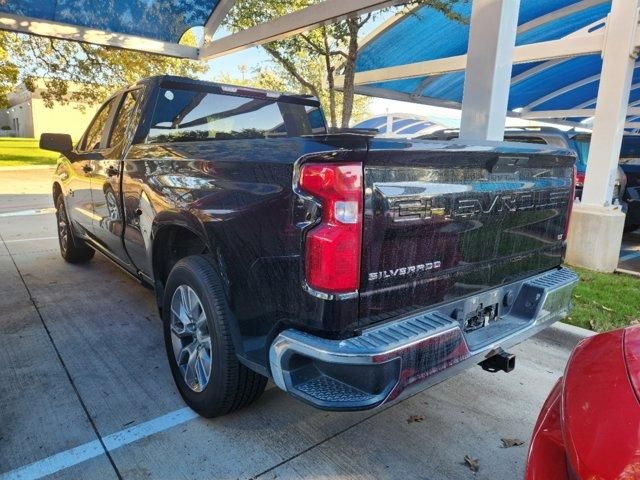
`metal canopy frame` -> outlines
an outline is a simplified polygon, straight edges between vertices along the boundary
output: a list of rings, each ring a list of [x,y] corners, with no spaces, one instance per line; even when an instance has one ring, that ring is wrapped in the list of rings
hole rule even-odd
[[[402,4],[404,0],[326,0],[275,19],[269,22],[214,40],[214,36],[226,16],[236,3],[236,0],[219,0],[203,28],[203,40],[199,48],[132,35],[47,20],[0,12],[0,30],[4,30],[66,40],[81,42],[163,55],[204,61],[277,40],[287,38],[322,25],[330,24],[349,17],[396,5]]]
[[[355,72],[356,93],[429,105],[461,109],[463,102],[423,96],[421,92],[441,75],[467,71],[468,55],[465,54]],[[512,56],[512,65],[540,63],[512,76],[509,83],[513,86],[532,78],[536,75],[577,57],[596,54],[603,56],[608,33],[607,22],[609,18],[605,16],[561,38],[514,46]],[[587,126],[595,110],[596,97],[569,108],[548,110],[535,108],[566,93],[600,81],[600,73],[574,81],[551,92],[546,92],[519,108],[506,112],[509,117],[546,121],[571,126]],[[530,20],[517,27],[517,33],[523,33],[593,7],[606,3],[610,0],[581,0]],[[399,15],[389,19],[361,42],[360,50],[401,21],[404,15]],[[383,83],[404,80],[422,78],[411,94],[384,88]],[[640,29],[633,32],[632,49],[640,49]],[[634,105],[629,105],[628,117],[639,117]],[[338,89],[343,86],[344,76],[337,76],[335,82]],[[631,84],[631,91],[639,89],[640,84]],[[637,124],[628,122],[627,128],[637,128]],[[415,13],[419,6],[404,13]],[[494,0],[490,0],[485,3],[490,6]],[[473,0],[480,3],[486,0]],[[640,67],[640,61],[635,67]]]

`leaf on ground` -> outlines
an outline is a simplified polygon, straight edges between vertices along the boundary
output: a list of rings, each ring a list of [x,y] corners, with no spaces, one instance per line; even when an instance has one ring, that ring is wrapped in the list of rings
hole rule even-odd
[[[501,440],[503,448],[508,448],[523,445],[525,442],[519,439],[515,438],[501,438]]]
[[[478,458],[477,460],[468,455],[465,455],[464,459],[464,463],[470,470],[474,472],[478,472],[480,467]]]
[[[589,320],[589,324],[590,326],[592,331],[598,331],[597,326],[594,320],[592,319]]]
[[[614,309],[609,308],[595,301],[592,301],[592,303],[598,307],[599,307],[608,312],[614,312]]]
[[[418,423],[424,421],[424,416],[420,415],[412,415],[407,419],[407,423],[411,423],[418,422]]]

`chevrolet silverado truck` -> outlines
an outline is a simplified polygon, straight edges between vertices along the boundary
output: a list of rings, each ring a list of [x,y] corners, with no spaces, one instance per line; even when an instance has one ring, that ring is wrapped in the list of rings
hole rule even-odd
[[[223,415],[258,399],[270,377],[285,392],[318,408],[343,411],[373,408],[409,392],[435,384],[476,363],[490,371],[511,371],[516,361],[506,350],[568,314],[577,275],[561,265],[573,195],[575,153],[555,146],[517,143],[378,139],[356,131],[329,132],[318,101],[313,98],[164,76],[146,79],[115,94],[102,105],[77,145],[66,134],[42,134],[40,147],[61,153],[51,188],[57,212],[60,253],[67,262],[86,262],[98,251],[155,291],[170,368],[179,392],[189,406],[206,417]]]

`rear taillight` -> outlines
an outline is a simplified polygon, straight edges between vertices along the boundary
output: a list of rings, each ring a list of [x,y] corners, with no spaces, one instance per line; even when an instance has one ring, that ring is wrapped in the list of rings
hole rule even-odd
[[[585,172],[579,172],[574,169],[574,172],[575,186],[582,187],[583,187],[585,178]]]
[[[571,183],[569,199],[568,198],[567,215],[564,230],[563,236],[563,240],[566,240],[567,238],[572,210],[575,199],[575,195],[576,185],[578,181],[579,175],[582,175],[582,182],[584,182],[584,175],[577,171],[575,165],[573,167],[572,183]]]
[[[330,293],[343,293],[356,291],[359,285],[362,232],[363,194],[363,178],[362,163],[334,164],[322,164],[312,163],[303,165],[300,172],[299,186],[302,191],[313,196],[320,202],[322,210],[321,221],[307,232],[305,243],[305,272],[307,284],[313,289]]]

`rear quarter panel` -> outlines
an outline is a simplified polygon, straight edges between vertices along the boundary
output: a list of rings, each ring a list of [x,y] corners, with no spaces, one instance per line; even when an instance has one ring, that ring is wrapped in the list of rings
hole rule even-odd
[[[320,300],[303,291],[301,255],[303,240],[303,227],[296,220],[304,209],[292,188],[294,166],[299,159],[322,159],[332,161],[358,155],[357,150],[367,148],[361,140],[350,144],[343,141],[337,144],[325,139],[286,138],[261,140],[234,140],[133,145],[124,163],[123,191],[127,225],[126,234],[127,248],[138,267],[153,277],[151,258],[155,233],[165,225],[179,224],[205,237],[225,288],[229,305],[237,320],[246,351],[261,355],[268,339],[284,326],[295,326],[313,331],[333,331],[347,327],[337,325],[336,318],[352,324],[357,322],[357,300],[347,303]],[[139,218],[134,213],[138,207],[144,212]]]

